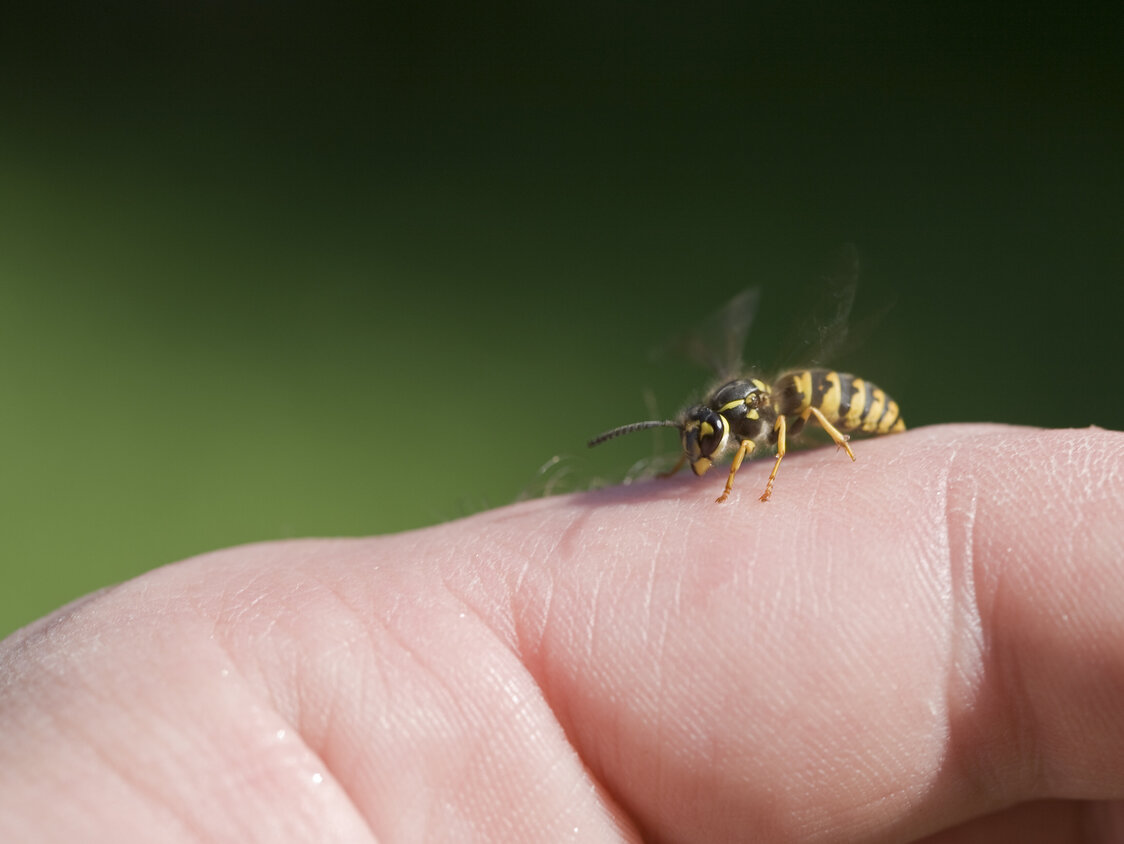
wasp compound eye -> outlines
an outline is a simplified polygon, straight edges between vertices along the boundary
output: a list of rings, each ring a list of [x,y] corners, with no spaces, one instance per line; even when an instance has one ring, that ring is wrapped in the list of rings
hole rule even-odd
[[[697,476],[702,475],[710,468],[714,455],[723,449],[727,440],[729,429],[725,419],[710,407],[698,406],[688,412],[682,431],[684,456]]]
[[[720,448],[725,438],[726,424],[722,416],[708,408],[705,414],[699,419],[698,436],[698,446],[701,457],[709,458]]]

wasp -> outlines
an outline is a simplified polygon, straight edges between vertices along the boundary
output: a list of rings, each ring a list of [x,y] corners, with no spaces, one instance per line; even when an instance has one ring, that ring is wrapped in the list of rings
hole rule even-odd
[[[770,383],[754,376],[738,377],[725,381],[702,403],[687,408],[676,420],[654,420],[633,423],[607,431],[589,441],[589,448],[624,434],[659,427],[675,427],[680,433],[683,451],[674,467],[662,476],[671,476],[688,463],[696,476],[703,476],[728,450],[735,449],[725,488],[716,503],[727,501],[736,475],[744,460],[760,447],[776,447],[776,458],[760,501],[769,501],[780,465],[787,451],[788,438],[799,435],[809,419],[814,419],[853,462],[856,458],[848,440],[851,433],[882,435],[906,430],[897,402],[874,384],[856,376],[825,368],[807,368],[785,372]],[[751,296],[742,297],[755,306],[756,289]]]

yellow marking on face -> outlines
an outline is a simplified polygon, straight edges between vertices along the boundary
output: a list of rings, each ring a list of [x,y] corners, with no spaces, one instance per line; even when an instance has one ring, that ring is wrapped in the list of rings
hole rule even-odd
[[[880,388],[874,387],[872,390],[872,401],[869,413],[863,423],[861,430],[866,433],[874,432],[877,428],[878,421],[881,417],[884,409],[887,398],[885,394]]]
[[[824,374],[824,383],[829,385],[822,397],[819,407],[824,416],[831,420],[837,419],[841,399],[840,376],[836,371]]]
[[[730,426],[727,424],[722,424],[722,436],[713,454],[721,454],[727,447],[730,435]],[[724,416],[719,418],[724,420]]]
[[[714,429],[712,425],[708,422],[703,421],[700,425],[700,437],[704,437],[712,435],[714,433]]]
[[[868,386],[861,378],[855,377],[852,382],[853,388],[853,394],[851,406],[847,414],[841,422],[841,427],[845,430],[855,430],[861,423],[867,395]]]
[[[696,476],[700,476],[706,473],[711,467],[713,461],[709,458],[700,458],[691,463],[692,470]]]

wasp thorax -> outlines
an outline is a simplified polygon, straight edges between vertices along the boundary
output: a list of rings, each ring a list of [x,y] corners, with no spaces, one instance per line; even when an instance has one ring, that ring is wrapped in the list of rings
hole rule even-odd
[[[714,456],[724,448],[729,436],[729,428],[724,418],[711,408],[704,406],[696,406],[688,411],[682,429],[683,450],[696,476],[704,474],[711,466]]]

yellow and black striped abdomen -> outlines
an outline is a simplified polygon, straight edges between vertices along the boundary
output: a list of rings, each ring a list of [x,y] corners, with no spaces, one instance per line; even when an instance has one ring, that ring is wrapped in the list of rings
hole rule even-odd
[[[876,385],[850,374],[817,368],[791,372],[781,376],[772,387],[773,399],[777,412],[789,417],[800,416],[801,422],[791,428],[792,433],[796,433],[808,417],[810,408],[818,409],[828,420],[842,432],[858,432],[877,435],[905,431],[905,424],[900,415],[897,403]]]

